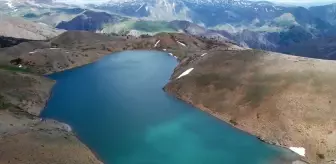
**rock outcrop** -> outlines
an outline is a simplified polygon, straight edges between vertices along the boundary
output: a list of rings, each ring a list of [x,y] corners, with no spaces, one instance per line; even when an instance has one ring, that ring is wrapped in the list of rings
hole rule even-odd
[[[41,120],[37,117],[44,107],[49,97],[54,81],[41,76],[29,74],[25,72],[20,72],[10,67],[0,68],[0,155],[0,164],[5,163],[18,164],[27,163],[42,164],[46,163],[51,164],[76,164],[80,163],[87,164],[101,164],[88,148],[79,141],[66,125],[52,120]]]

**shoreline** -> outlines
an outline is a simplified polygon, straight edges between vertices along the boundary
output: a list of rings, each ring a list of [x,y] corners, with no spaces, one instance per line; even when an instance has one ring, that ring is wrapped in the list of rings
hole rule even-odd
[[[280,145],[277,144],[266,140],[261,138],[261,137],[254,135],[251,133],[247,131],[242,128],[238,127],[227,121],[223,117],[207,108],[203,106],[197,105],[196,105],[190,101],[185,98],[182,98],[183,96],[176,95],[169,91],[165,89],[165,86],[163,89],[168,95],[172,96],[178,100],[188,104],[199,110],[212,117],[222,122],[227,124],[233,128],[240,131],[245,133],[245,134],[253,137],[257,139],[261,142],[267,144],[271,146],[274,146],[281,149],[286,150],[294,154],[299,157],[300,157],[300,155],[293,151],[288,147]],[[291,162],[303,162],[299,164],[310,164],[309,162],[305,160],[301,157],[302,158],[298,158],[294,161]]]
[[[179,96],[172,93],[165,89],[164,85],[163,89],[166,93],[174,97],[178,100],[191,105],[199,110],[203,111],[204,113],[221,121],[224,123],[228,124],[234,128],[254,137],[260,141],[264,143],[269,145],[279,147],[277,148],[285,149],[298,156],[300,156],[298,154],[291,150],[287,147],[265,140],[258,136],[254,135],[251,133],[247,131],[242,128],[235,126],[231,123],[227,121],[226,120],[226,119],[218,114],[203,106],[193,104],[193,103],[185,98]],[[47,76],[56,73],[60,73],[65,71],[82,67],[93,63],[103,59],[103,58],[108,55],[112,55],[115,53],[122,52],[124,51],[115,51],[117,52],[112,52],[109,54],[103,55],[92,62],[78,66],[76,66],[64,69],[64,70],[51,73],[44,75]],[[176,57],[170,52],[166,51],[162,51],[155,49],[150,49],[148,50],[144,49],[140,49],[138,50],[124,50],[127,51],[142,51],[140,50],[149,51],[157,51],[163,54],[170,56],[174,59],[177,59],[178,63],[178,64],[173,70],[173,71],[177,68],[178,68],[181,61],[178,57]],[[84,145],[85,143],[81,141],[79,136],[74,132],[72,131],[67,131],[70,133],[74,134],[76,138],[78,138]],[[101,161],[97,153],[92,150],[88,147],[95,156],[97,159]],[[308,164],[310,164],[302,158],[298,158],[296,161],[302,162]],[[58,122],[71,128],[71,126],[67,124],[56,120]],[[50,99],[49,98],[45,106],[41,112],[43,111],[48,104],[48,103]],[[171,77],[175,74],[172,72]],[[52,94],[52,90],[50,96],[51,99]],[[54,119],[50,119],[46,118],[48,120],[52,120]],[[166,85],[170,83],[168,81]],[[46,77],[49,79],[51,78]],[[55,82],[57,83],[56,79]],[[40,116],[37,117],[41,118]]]
[[[61,125],[61,129],[66,131],[66,133],[67,133],[74,136],[78,139],[79,142],[86,146],[89,150],[100,163],[100,164],[104,164],[98,154],[85,144],[75,132],[69,124],[59,121],[58,120],[46,117],[41,117],[41,114],[46,108],[47,107],[50,100],[52,98],[53,90],[57,82],[57,80],[52,79],[48,77],[50,75],[56,73],[60,73],[69,70],[86,66],[87,65],[91,64],[101,59],[102,58],[100,58],[95,61],[90,63],[89,63],[76,67],[66,69],[61,71],[55,72],[49,74],[43,75],[45,77],[49,79],[54,81],[54,84],[51,89],[49,93],[49,97],[39,115],[35,117],[40,118],[40,122],[39,123],[53,122],[53,124],[57,125]]]
[[[207,82],[217,82],[221,79],[216,79],[216,76],[220,76],[237,78],[241,75],[229,74],[218,69],[235,69],[238,71],[243,71],[239,66],[235,65],[251,61],[248,65],[254,68],[254,64],[262,64],[266,61],[271,61],[263,54],[268,52],[256,50],[233,49],[233,50],[227,51],[231,45],[227,43],[215,43],[206,41],[193,37],[177,34],[159,34],[150,38],[133,39],[125,39],[113,40],[107,39],[103,36],[91,33],[81,32],[68,32],[52,41],[60,45],[59,52],[52,54],[50,58],[44,58],[43,54],[39,54],[34,58],[30,58],[29,55],[23,55],[23,60],[32,61],[39,59],[43,61],[38,65],[32,66],[28,64],[26,66],[33,69],[42,76],[47,76],[52,74],[82,67],[102,59],[108,55],[112,55],[119,52],[126,51],[143,50],[164,52],[163,54],[169,55],[176,59],[179,64],[174,68],[170,78],[166,85],[163,87],[167,93],[177,98],[222,121],[231,125],[237,125],[233,128],[243,131],[265,143],[285,148],[288,150],[293,145],[302,146],[308,148],[308,146],[303,143],[308,143],[301,140],[304,137],[293,136],[288,140],[282,137],[293,131],[281,131],[279,133],[271,129],[283,126],[287,126],[286,122],[278,122],[267,124],[268,119],[272,119],[273,115],[268,115],[267,111],[260,111],[267,115],[262,115],[266,120],[261,120],[260,125],[256,124],[246,124],[247,122],[238,125],[234,118],[230,121],[230,113],[216,113],[214,105],[220,105],[218,101],[212,101],[207,109],[201,104],[193,104],[191,97],[179,98],[177,94],[184,95],[183,93],[179,93],[179,90],[184,91],[191,91],[190,94],[197,93],[197,89],[187,85],[189,83],[199,82],[196,78],[194,81],[176,80],[177,74],[181,74],[182,68],[190,66],[200,73],[204,72],[204,75],[211,75],[211,69],[217,70],[217,75],[215,72],[214,76],[210,76]],[[294,62],[298,62],[297,57],[286,56],[281,58],[276,57],[271,59],[279,59],[279,61],[283,61],[285,65],[293,66],[304,65],[302,69],[306,69],[305,60],[301,64],[289,65]],[[218,60],[210,60],[209,58],[213,59],[211,54],[219,54],[219,53],[228,54],[228,60],[229,65],[222,63]],[[177,90],[173,89],[169,92],[170,88],[166,88],[172,81],[177,84],[186,84],[185,87],[183,87]],[[76,40],[75,36],[77,35],[84,36],[84,42],[82,43],[73,42],[71,39]],[[310,148],[308,156],[306,153],[307,161],[311,157],[315,158],[315,153]],[[188,43],[187,47],[181,46],[176,42],[176,39]],[[220,64],[217,68],[210,67],[211,63]],[[97,42],[97,44],[91,44],[93,40],[102,40],[105,42]],[[323,152],[330,156],[332,154],[322,147]],[[243,74],[254,73],[249,70],[244,70],[246,72],[238,72]],[[271,79],[255,79],[258,80],[263,80],[268,84],[274,81],[265,81],[266,80],[273,80]],[[53,56],[63,56],[65,59],[54,59]],[[62,38],[66,38],[70,37],[69,42],[63,42]],[[156,48],[153,48],[158,39],[161,41]],[[231,54],[239,54],[237,57],[231,58]],[[319,137],[316,141],[307,144],[319,143]],[[201,63],[206,64],[201,67],[196,67]],[[218,84],[225,87],[226,83],[225,82]],[[285,72],[281,69],[273,69],[276,71]],[[272,138],[267,138],[266,133],[270,134]],[[312,111],[313,109],[309,108],[306,110],[301,111]],[[322,127],[315,132],[322,132]],[[315,144],[315,151],[320,146]],[[321,159],[322,161],[325,155],[321,154]],[[253,122],[254,117],[247,121]],[[294,134],[301,135],[296,130]],[[266,131],[260,131],[262,127]],[[329,150],[335,150],[329,146]],[[206,97],[202,96],[200,98],[206,99]],[[47,50],[43,53],[50,53]],[[60,65],[51,62],[61,63]],[[286,147],[279,145],[281,144],[286,145]],[[191,79],[195,78],[192,74]],[[226,87],[230,87],[231,83],[229,84]],[[62,53],[66,51],[71,53]],[[284,61],[283,58],[289,58]],[[220,59],[219,55],[215,56]],[[277,55],[285,55],[283,54],[275,54]],[[45,105],[49,102],[49,98]],[[247,56],[240,56],[242,55],[249,55]],[[287,68],[283,70],[286,72]],[[46,108],[44,107],[41,111],[42,111]],[[258,135],[262,136],[264,137],[258,137]],[[272,87],[267,85],[266,87]],[[195,92],[191,92],[195,89]]]

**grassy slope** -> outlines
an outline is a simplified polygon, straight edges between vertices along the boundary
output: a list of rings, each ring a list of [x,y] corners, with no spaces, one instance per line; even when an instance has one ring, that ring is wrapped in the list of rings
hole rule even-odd
[[[0,65],[0,70],[5,70],[15,72],[30,73],[31,71],[27,68],[20,68],[17,66],[4,65]]]
[[[143,21],[130,20],[122,22],[121,22],[117,24],[106,24],[103,30],[104,33],[113,33],[124,34],[128,34],[129,31],[134,30],[135,30],[142,34],[152,34],[152,35],[163,32],[177,32],[171,27],[170,27],[168,22],[162,21]]]

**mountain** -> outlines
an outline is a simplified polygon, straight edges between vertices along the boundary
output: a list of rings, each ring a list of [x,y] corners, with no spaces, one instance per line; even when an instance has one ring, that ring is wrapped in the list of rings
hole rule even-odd
[[[88,4],[84,6],[78,6],[71,4],[58,3],[57,1],[41,1],[13,0],[6,2],[7,8],[11,6],[11,11],[4,9],[10,14],[23,17],[26,19],[39,22],[43,22],[61,29],[72,30],[83,30],[114,34],[114,33],[138,36],[145,34],[154,35],[161,32],[181,32],[194,35],[221,40],[230,40],[242,46],[252,48],[282,52],[285,47],[314,39],[336,36],[335,18],[335,4],[307,8],[296,6],[284,6],[264,1],[232,0],[128,0],[112,0],[108,2],[100,4]]]
[[[336,25],[336,3],[333,4],[321,6],[318,6],[310,7],[309,10],[312,14],[321,19],[333,25]]]
[[[58,35],[62,33],[64,31],[62,30],[55,29],[47,25],[41,23],[37,23],[25,20],[21,18],[4,16],[1,17],[0,26],[0,36],[10,37],[15,38],[19,38],[33,40],[44,40],[49,39]]]
[[[336,37],[327,37],[325,38],[321,38],[313,39],[290,45],[286,47],[280,47],[279,50],[281,52],[294,55],[315,58],[323,59],[336,60]]]
[[[118,23],[114,24],[109,24],[104,27],[101,31],[103,33],[114,33],[128,35],[139,36],[144,34],[153,35],[163,32],[177,33],[179,32],[194,33],[196,32],[197,34],[201,32],[202,34],[205,30],[205,29],[187,21],[174,21],[170,22],[166,21],[161,21],[143,20],[129,19],[131,20],[122,21]],[[193,25],[195,25],[191,28],[189,28]],[[189,29],[191,30],[193,31],[189,31]]]
[[[257,27],[268,23],[285,14],[292,14],[298,23],[303,26],[310,24],[316,23],[314,16],[310,13],[308,9],[301,7],[286,7],[267,2],[260,1],[260,2],[241,0],[223,0],[209,1],[201,0],[197,1],[187,0],[151,0],[147,1],[139,0],[127,0],[125,1],[113,1],[99,5],[88,5],[94,8],[135,17],[152,19],[157,20],[165,20],[169,21],[174,20],[188,20],[198,24],[203,24],[207,27],[214,27],[219,25],[230,24],[235,26],[240,25],[249,25],[258,24]]]
[[[22,17],[28,20],[33,21],[39,22],[53,26],[54,26],[62,21],[66,21],[71,19],[82,12],[86,10],[77,6],[60,3],[48,0],[8,0],[4,1],[0,0],[0,8],[2,9],[0,13],[1,14],[13,17]]]
[[[147,26],[149,24],[142,22],[155,21],[161,21],[160,25],[163,30],[154,29],[154,31],[144,30],[148,33],[158,31],[172,31],[168,22],[177,21],[184,21],[188,26],[188,30],[181,31],[191,34],[200,35],[208,37],[221,38],[227,38],[243,46],[267,50],[279,51],[279,48],[311,39],[336,35],[336,29],[331,18],[335,15],[332,11],[334,5],[307,8],[296,6],[283,6],[269,2],[260,1],[260,2],[241,0],[215,0],[211,1],[201,0],[197,1],[187,0],[151,0],[147,1],[141,0],[125,0],[123,1],[112,1],[99,5],[87,5],[92,8],[134,17],[139,18],[141,23],[136,23],[136,19],[130,22],[122,22],[117,25],[111,25],[103,30],[103,32],[126,33],[137,35],[142,34],[138,25],[134,26],[134,24],[141,24],[140,26]],[[326,12],[318,12],[317,10],[322,10]]]
[[[118,22],[122,21],[127,20],[127,18],[114,14],[109,14],[105,12],[99,12],[95,11],[87,10],[68,21],[63,21],[59,23],[56,27],[56,28],[68,30],[76,30],[95,31],[99,31],[103,29],[105,25],[118,23]]]

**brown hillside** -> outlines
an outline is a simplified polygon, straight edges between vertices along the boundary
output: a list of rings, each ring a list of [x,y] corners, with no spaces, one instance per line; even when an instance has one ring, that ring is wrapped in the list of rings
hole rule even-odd
[[[304,147],[306,150],[306,158],[309,162],[316,163],[326,163],[335,159],[336,155],[336,88],[335,84],[336,62],[311,59],[267,52],[252,50],[245,50],[241,51],[214,51],[203,57],[199,57],[188,63],[182,63],[175,71],[172,77],[172,81],[165,87],[165,90],[190,103],[241,129],[259,137],[267,142],[287,147]],[[190,68],[195,68],[190,74],[178,79],[176,79],[180,74]]]

